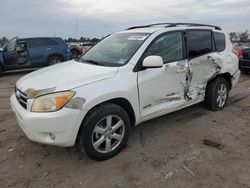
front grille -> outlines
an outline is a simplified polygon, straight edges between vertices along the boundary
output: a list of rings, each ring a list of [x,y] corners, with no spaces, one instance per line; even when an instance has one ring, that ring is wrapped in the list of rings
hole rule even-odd
[[[19,89],[15,88],[15,94],[17,99],[21,106],[25,108],[26,110],[27,108],[27,95],[21,91]]]

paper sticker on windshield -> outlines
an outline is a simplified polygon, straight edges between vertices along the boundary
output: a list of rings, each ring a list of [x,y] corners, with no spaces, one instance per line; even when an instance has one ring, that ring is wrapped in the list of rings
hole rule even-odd
[[[129,36],[128,40],[138,40],[139,41],[144,40],[149,36],[147,35],[131,35],[133,36]]]

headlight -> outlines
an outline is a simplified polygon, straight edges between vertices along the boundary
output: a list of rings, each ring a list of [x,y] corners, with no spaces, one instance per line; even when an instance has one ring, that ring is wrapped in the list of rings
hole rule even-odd
[[[39,97],[34,100],[31,110],[33,112],[53,112],[59,110],[64,107],[67,102],[75,95],[75,92],[71,91],[66,91],[68,92],[61,92],[44,95]]]

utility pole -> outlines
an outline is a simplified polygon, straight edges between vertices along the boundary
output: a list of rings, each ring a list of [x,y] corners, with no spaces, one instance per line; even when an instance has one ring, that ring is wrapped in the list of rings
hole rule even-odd
[[[75,33],[74,38],[77,39],[77,35],[78,27],[78,20],[76,20],[75,31]]]

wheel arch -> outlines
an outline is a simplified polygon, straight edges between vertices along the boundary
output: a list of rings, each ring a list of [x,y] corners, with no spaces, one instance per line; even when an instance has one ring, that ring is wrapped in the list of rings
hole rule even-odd
[[[131,125],[135,125],[136,119],[135,113],[133,108],[130,102],[126,99],[122,97],[116,97],[118,98],[109,99],[105,101],[99,103],[95,105],[89,110],[88,111],[83,120],[84,122],[84,120],[88,115],[89,114],[95,109],[102,105],[109,103],[114,104],[124,109],[127,113],[128,114],[131,121]]]
[[[62,58],[63,61],[65,61],[65,58],[63,54],[59,53],[50,53],[52,54],[48,54],[46,60],[47,58],[47,62],[49,62],[49,59],[54,56],[58,56]]]
[[[73,51],[77,51],[80,55],[81,53],[80,49],[76,48],[70,48],[71,54],[72,52]]]
[[[136,118],[134,110],[131,104],[127,99],[120,97],[116,98],[115,98],[104,101],[98,104],[97,104],[90,109],[84,117],[80,126],[77,133],[76,142],[75,142],[77,145],[79,137],[82,127],[82,125],[84,121],[90,114],[92,112],[97,108],[101,106],[102,105],[112,103],[110,104],[114,104],[124,109],[127,113],[130,119],[132,127],[133,126],[134,126],[136,122]]]
[[[217,75],[210,80],[208,81],[207,85],[207,87],[209,83],[213,81],[217,78],[219,78],[217,77],[223,78],[227,81],[229,88],[230,91],[232,88],[232,78],[231,74],[227,72],[228,73],[222,73]]]

